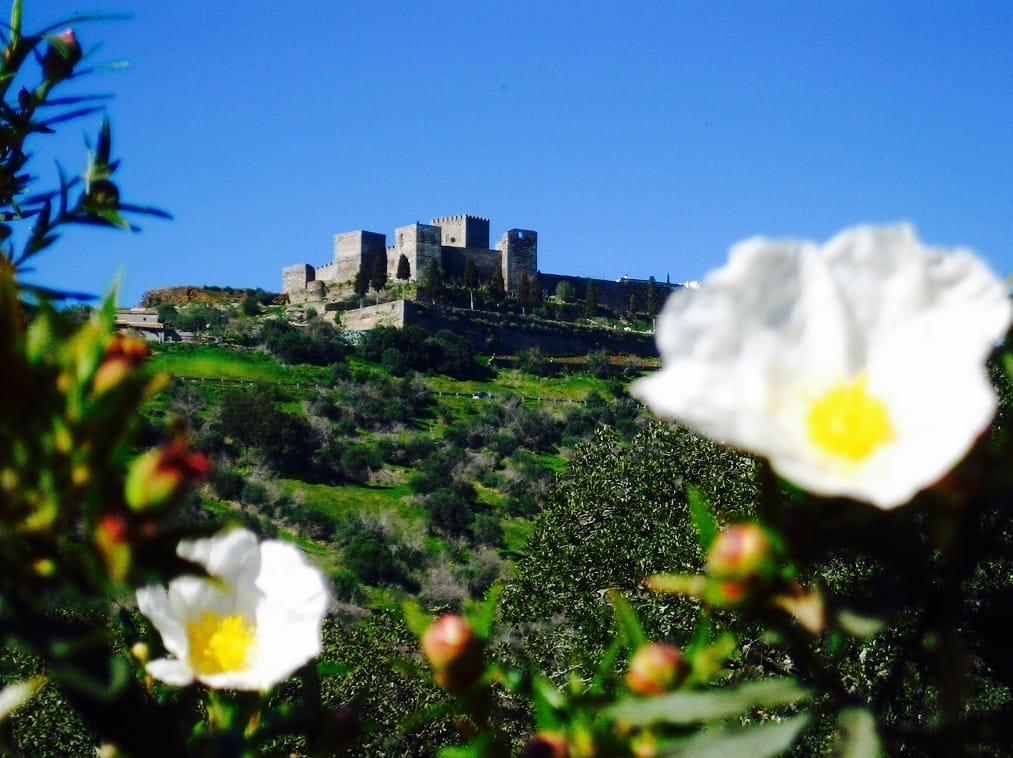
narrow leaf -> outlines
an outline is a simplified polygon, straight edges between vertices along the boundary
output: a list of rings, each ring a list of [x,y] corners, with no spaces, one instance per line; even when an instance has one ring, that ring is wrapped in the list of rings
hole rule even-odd
[[[547,730],[557,728],[562,724],[558,713],[565,707],[566,702],[562,693],[543,675],[536,675],[532,682],[532,698],[535,714],[536,727],[540,730]]]
[[[688,484],[686,488],[687,499],[691,518],[697,532],[700,545],[704,552],[708,550],[719,532],[719,527],[710,510],[709,504],[705,495],[696,485]]]
[[[422,609],[414,600],[407,599],[402,602],[401,607],[406,623],[409,628],[417,637],[421,638],[432,622],[432,618],[426,613]]]
[[[811,718],[807,713],[779,722],[767,722],[745,727],[724,727],[712,730],[706,730],[691,737],[666,744],[659,753],[660,756],[678,756],[682,758],[726,758],[730,756],[747,756],[751,758],[765,758],[782,754],[792,746]]]
[[[646,636],[640,623],[633,609],[624,595],[618,589],[613,588],[608,591],[608,598],[613,608],[620,633],[628,648],[631,652],[635,651],[647,642]]]
[[[882,754],[882,747],[877,733],[875,716],[868,710],[864,708],[849,708],[840,712],[839,721],[841,729],[837,737],[834,754],[840,758],[876,758]]]
[[[491,586],[487,592],[486,597],[469,619],[475,634],[479,639],[485,640],[489,638],[503,587],[502,583],[496,583]]]
[[[840,626],[851,635],[861,637],[866,637],[875,634],[883,628],[885,622],[881,619],[874,617],[864,615],[845,609],[840,611],[837,616],[837,620]]]
[[[650,591],[666,593],[687,595],[695,597],[701,597],[705,594],[707,586],[707,577],[696,575],[672,574],[657,574],[645,577],[644,584]]]
[[[726,718],[747,713],[758,707],[772,707],[794,703],[809,698],[810,692],[788,679],[771,679],[758,682],[751,682],[733,689],[712,690],[699,692],[679,692],[659,696],[649,700],[625,699],[606,709],[606,713],[612,718],[636,726],[644,726],[656,723],[685,724]]]
[[[82,108],[66,112],[62,114],[38,121],[33,124],[33,130],[37,130],[42,127],[47,129],[54,124],[60,123],[83,117],[104,110],[102,106],[91,106],[93,107]]]
[[[110,125],[107,117],[102,122],[96,147],[96,163],[100,165],[108,165],[111,154],[111,142]]]
[[[118,205],[118,209],[125,212],[134,213],[153,216],[169,220],[173,218],[171,214],[163,210],[152,207],[121,203]]]

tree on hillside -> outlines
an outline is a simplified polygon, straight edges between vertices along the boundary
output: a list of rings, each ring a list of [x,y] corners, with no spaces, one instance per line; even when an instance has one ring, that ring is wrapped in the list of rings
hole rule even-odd
[[[591,319],[597,314],[597,298],[595,281],[589,278],[587,281],[587,287],[585,297],[584,317]]]
[[[402,298],[404,298],[405,290],[405,285],[411,277],[411,268],[410,263],[406,255],[402,253],[399,258],[396,273],[396,278],[402,282]]]
[[[517,300],[522,310],[522,314],[526,315],[527,311],[533,307],[534,303],[534,299],[533,286],[530,278],[526,272],[521,277],[518,285],[517,296]]]
[[[628,315],[631,320],[635,319],[636,315],[639,305],[637,298],[635,294],[631,294],[629,299],[628,306]]]
[[[564,279],[559,281],[555,290],[555,296],[557,300],[564,303],[572,301],[574,294],[574,285],[568,280]]]
[[[170,303],[160,303],[156,308],[158,315],[158,320],[168,328],[175,328],[177,324],[177,319],[178,313],[176,307]]]
[[[387,270],[388,264],[388,258],[385,250],[381,250],[380,254],[376,258],[373,265],[370,283],[373,289],[376,291],[378,300],[379,293],[386,285],[388,281],[388,274]]]
[[[434,304],[443,293],[443,277],[439,262],[434,257],[427,265],[423,273],[422,286]]]
[[[368,292],[370,287],[371,274],[367,271],[364,264],[360,264],[360,267],[356,275],[354,282],[354,291],[360,298],[360,308],[362,307],[363,299]]]
[[[647,283],[646,304],[646,310],[648,318],[652,319],[657,315],[659,308],[659,297],[657,283],[652,275]]]
[[[474,310],[474,291],[478,284],[478,278],[477,269],[473,260],[469,258],[465,266],[464,279],[464,285],[469,290],[470,296],[470,304],[471,310]]]
[[[504,300],[506,292],[504,278],[500,268],[496,268],[493,273],[488,284],[488,292],[493,301],[498,305]]]

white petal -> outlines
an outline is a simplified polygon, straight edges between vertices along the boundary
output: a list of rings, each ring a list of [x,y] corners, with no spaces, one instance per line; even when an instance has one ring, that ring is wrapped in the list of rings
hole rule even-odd
[[[180,660],[164,658],[153,660],[147,664],[146,671],[155,678],[167,684],[180,687],[187,686],[194,681],[194,674],[189,665]]]
[[[173,655],[182,658],[187,657],[189,648],[186,633],[179,616],[174,611],[171,605],[165,587],[151,585],[137,589],[136,595],[139,611],[151,620],[162,639],[165,649]]]

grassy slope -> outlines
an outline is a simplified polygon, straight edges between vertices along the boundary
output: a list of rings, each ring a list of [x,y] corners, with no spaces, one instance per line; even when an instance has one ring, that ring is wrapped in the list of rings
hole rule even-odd
[[[560,401],[582,401],[592,390],[610,397],[606,382],[583,373],[575,373],[553,378],[536,377],[513,369],[502,369],[490,381],[459,381],[443,376],[431,376],[424,378],[435,394],[437,409],[427,422],[423,432],[438,437],[442,435],[442,425],[436,420],[442,416],[461,418],[478,412],[483,403],[494,402],[511,395]],[[262,383],[303,384],[307,388],[328,385],[328,369],[309,366],[284,366],[266,354],[252,350],[240,350],[218,345],[158,347],[150,362],[151,370],[177,377],[201,377],[207,380],[238,380]],[[353,511],[377,516],[389,512],[408,524],[425,523],[423,510],[406,502],[412,491],[406,484],[383,485],[379,484],[331,486],[290,479],[278,480],[286,494],[303,503],[308,508],[335,517]],[[532,523],[524,517],[503,518],[504,545],[503,553],[508,556],[522,554]],[[501,492],[477,484],[479,502],[501,504],[507,498]],[[542,453],[535,456],[540,463],[560,473],[567,464],[562,456]],[[353,371],[383,371],[379,367],[352,357],[348,364]],[[320,546],[299,538],[300,544],[312,553],[321,553]],[[473,399],[475,393],[489,393],[490,399]],[[317,555],[323,563],[333,564],[333,557]],[[561,404],[553,407],[562,410],[567,404]],[[363,431],[364,440],[372,434]]]

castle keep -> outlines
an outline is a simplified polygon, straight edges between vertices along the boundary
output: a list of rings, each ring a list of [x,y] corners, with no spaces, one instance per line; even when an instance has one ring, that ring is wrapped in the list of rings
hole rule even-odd
[[[468,260],[474,262],[480,281],[487,282],[496,270],[501,271],[507,291],[516,290],[524,274],[533,279],[537,274],[537,233],[531,230],[511,229],[503,234],[494,247],[490,246],[489,219],[470,215],[458,215],[432,219],[430,224],[415,223],[395,229],[393,243],[388,246],[386,235],[360,230],[335,234],[332,261],[316,267],[303,263],[285,267],[283,271],[283,291],[293,302],[324,297],[328,285],[351,284],[362,267],[371,272],[378,257],[386,251],[388,278],[395,281],[399,259],[403,254],[408,261],[411,281],[417,280],[433,259],[438,262],[446,278],[450,280],[462,280]]]

